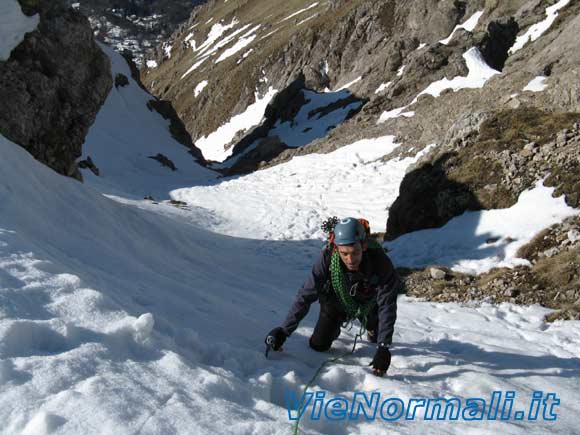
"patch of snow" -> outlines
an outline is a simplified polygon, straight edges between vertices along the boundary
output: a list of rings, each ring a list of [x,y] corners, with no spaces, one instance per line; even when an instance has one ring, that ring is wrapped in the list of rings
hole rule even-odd
[[[163,48],[166,56],[167,58],[171,58],[172,48],[173,48],[171,44],[165,44]]]
[[[526,43],[535,41],[546,31],[549,29],[558,16],[558,11],[567,5],[571,0],[559,0],[557,3],[546,8],[546,18],[542,21],[531,26],[524,35],[518,36],[514,44],[509,50],[509,54],[513,54],[523,48]]]
[[[254,239],[285,240],[323,239],[324,235],[320,229],[320,224],[327,216],[364,216],[371,222],[371,228],[384,228],[388,213],[388,207],[398,196],[399,184],[405,174],[407,167],[419,157],[381,162],[380,158],[398,147],[392,135],[373,139],[361,140],[327,154],[313,154],[295,157],[288,162],[239,177],[225,179],[222,183],[209,186],[199,186],[171,191],[171,197],[209,210],[219,218],[211,227],[212,231],[235,236]],[[263,207],[267,204],[268,210],[278,210],[274,214]]]
[[[230,23],[226,25],[219,23],[214,24],[209,31],[205,41],[198,47],[194,48],[194,52],[197,52],[201,55],[218,41],[225,32],[239,24],[239,21],[234,17]]]
[[[403,75],[404,71],[406,66],[404,65],[402,65],[397,72],[397,76],[400,77]]]
[[[247,58],[254,50],[253,48],[244,53],[241,58],[237,61],[237,64],[241,63],[243,59]]]
[[[303,90],[303,95],[308,102],[300,108],[300,110],[292,120],[282,123],[279,120],[274,127],[268,134],[271,137],[277,136],[290,147],[294,148],[302,146],[326,135],[330,129],[342,123],[346,118],[351,110],[355,110],[361,106],[362,102],[352,102],[344,107],[338,108],[325,115],[319,113],[315,116],[311,116],[312,112],[318,109],[323,109],[340,100],[352,96],[349,92],[344,90],[333,93],[319,93],[307,90]]]
[[[416,51],[418,51],[425,47],[428,44],[424,43],[422,43],[417,47]]]
[[[471,33],[475,28],[478,22],[480,17],[483,15],[484,11],[478,11],[472,15],[469,19],[462,24],[456,26],[448,37],[438,42],[442,44],[447,45],[451,40],[455,32],[460,29],[463,29]]]
[[[37,14],[31,17],[26,16],[22,12],[20,5],[17,0],[2,0],[0,3],[0,61],[4,61],[8,59],[13,49],[22,42],[26,34],[35,30],[39,23],[39,15]]]
[[[362,80],[362,76],[360,76],[355,79],[342,86],[334,91],[332,92],[339,92],[343,90],[348,89],[353,85],[357,83]]]
[[[182,75],[180,79],[182,79],[184,78],[199,67],[202,64],[207,60],[207,57],[203,57],[195,63]]]
[[[259,124],[263,118],[266,107],[277,92],[274,88],[270,87],[267,93],[261,99],[256,93],[255,97],[256,101],[248,107],[244,112],[233,117],[226,123],[206,137],[204,136],[197,140],[195,144],[202,152],[206,159],[221,162],[231,155],[233,151],[232,147],[225,149],[224,147],[229,144],[238,132],[247,130],[252,127]]]
[[[387,82],[382,84],[376,89],[375,94],[378,94],[382,92],[389,87],[392,83],[393,82]]]
[[[307,7],[300,10],[292,14],[285,18],[278,22],[280,23],[284,22],[300,14],[317,6],[319,2],[315,2]]]
[[[455,91],[467,88],[482,88],[487,81],[493,76],[502,73],[489,67],[483,58],[478,48],[473,47],[463,54],[467,67],[469,71],[467,76],[457,76],[450,80],[445,78],[431,84],[417,95],[414,99],[411,104],[415,103],[420,95],[427,94],[438,97],[443,90],[450,89]]]
[[[329,70],[328,60],[327,62],[326,58],[323,63],[323,68],[322,70],[325,75],[328,76]]]
[[[537,76],[528,83],[523,89],[523,91],[540,92],[546,89],[549,86],[545,83],[548,77],[542,76]]]
[[[298,26],[312,19],[317,17],[319,14],[317,13],[307,18],[300,21],[295,25]]]
[[[242,50],[250,44],[255,39],[257,35],[255,33],[262,25],[257,25],[251,29],[246,33],[240,37],[238,41],[231,47],[225,50],[218,58],[215,62],[216,64],[224,60]]]
[[[378,124],[382,123],[389,119],[392,119],[397,118],[402,116],[403,117],[409,118],[414,116],[415,112],[414,111],[410,111],[404,112],[404,110],[409,106],[403,106],[405,107],[396,108],[389,111],[384,111],[379,118],[378,122],[377,120],[377,124]]]
[[[106,193],[141,199],[146,195],[151,195],[156,199],[165,199],[171,189],[216,178],[217,174],[201,166],[191,155],[188,148],[175,140],[169,130],[169,122],[158,113],[149,109],[147,105],[154,97],[142,89],[133,79],[128,65],[124,58],[110,47],[99,43],[101,49],[110,57],[112,74],[122,73],[129,78],[129,85],[124,87],[113,87],[90,128],[82,148],[82,155],[79,160],[91,158],[100,171],[99,177],[87,169],[81,169],[85,185]],[[149,157],[161,153],[175,164],[177,171],[172,171]]]
[[[147,67],[150,68],[157,68],[158,66],[157,62],[154,60],[147,60],[146,63]]]
[[[200,46],[197,51],[199,51],[197,61],[182,75],[181,79],[185,78],[189,74],[200,66],[220,49],[228,44],[239,34],[245,31],[251,24],[247,24],[221,39],[220,40],[221,34],[217,37],[218,38],[213,40],[211,44],[204,47]]]
[[[199,95],[207,85],[208,83],[208,81],[207,80],[203,80],[197,85],[194,91],[195,98],[196,97],[200,96]]]
[[[260,38],[260,40],[262,40],[270,36],[275,33],[279,30],[279,29],[280,28],[276,29],[268,33]]]

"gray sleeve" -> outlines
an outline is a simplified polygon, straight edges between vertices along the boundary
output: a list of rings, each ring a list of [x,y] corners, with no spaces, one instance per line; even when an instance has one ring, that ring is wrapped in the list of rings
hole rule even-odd
[[[394,330],[394,326],[397,316],[397,295],[402,289],[403,284],[390,259],[383,253],[378,260],[379,272],[380,279],[378,289],[377,299],[379,320],[378,343],[383,343],[387,346],[391,346]]]
[[[330,256],[327,250],[323,249],[314,265],[305,282],[299,290],[282,326],[288,336],[292,334],[297,328],[299,323],[308,313],[311,304],[318,300],[318,293],[328,278],[329,274],[329,266]]]

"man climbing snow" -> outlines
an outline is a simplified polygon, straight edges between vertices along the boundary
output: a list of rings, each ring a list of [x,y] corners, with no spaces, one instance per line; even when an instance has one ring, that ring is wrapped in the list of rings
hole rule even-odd
[[[269,332],[266,342],[275,351],[281,350],[283,343],[296,329],[299,323],[307,314],[312,303],[319,299],[320,307],[320,314],[309,342],[311,348],[320,352],[329,350],[334,340],[339,337],[343,323],[356,318],[366,327],[368,340],[378,344],[376,353],[371,364],[375,375],[383,376],[389,367],[391,359],[390,347],[396,318],[396,299],[402,283],[390,260],[378,242],[369,239],[370,231],[367,221],[350,217],[340,221],[329,219],[323,227],[330,233],[330,238],[313,267],[306,281],[299,290],[283,324]]]

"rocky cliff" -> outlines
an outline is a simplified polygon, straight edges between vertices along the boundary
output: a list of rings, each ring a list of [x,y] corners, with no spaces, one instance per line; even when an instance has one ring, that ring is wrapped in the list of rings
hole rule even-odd
[[[287,160],[294,155],[314,152],[326,152],[364,137],[376,137],[390,131],[415,150],[429,143],[444,143],[448,130],[469,111],[492,111],[528,105],[554,110],[575,111],[575,74],[572,67],[577,64],[576,54],[564,55],[572,52],[578,5],[567,5],[560,10],[549,32],[539,40],[512,54],[508,53],[517,38],[546,17],[546,2],[528,0],[467,2],[422,0],[416,1],[358,1],[315,2],[295,1],[280,7],[257,1],[214,1],[194,10],[189,22],[174,33],[164,50],[158,49],[158,67],[144,71],[144,83],[156,94],[172,102],[194,140],[204,139],[234,116],[243,112],[271,89],[281,91],[292,86],[300,76],[304,76],[304,89],[321,93],[347,84],[350,93],[365,104],[322,135],[298,146],[278,147],[283,151],[259,163],[261,167]],[[436,99],[420,93],[439,80],[468,76],[469,68],[464,54],[474,47],[484,63],[502,73],[480,90],[453,92],[445,91]],[[541,95],[520,92],[517,97],[507,98],[523,88],[534,75],[542,75],[545,69],[550,74],[550,91]],[[392,117],[377,125],[383,112],[404,107],[413,101],[414,118]],[[239,134],[223,145],[225,149],[243,151],[240,142],[244,134]]]
[[[400,186],[399,197],[391,207],[385,231],[387,240],[418,229],[439,227],[466,211],[509,207],[516,202],[519,194],[542,180],[573,207],[579,207],[580,173],[578,126],[580,122],[580,52],[576,48],[580,25],[580,3],[566,0],[384,1],[361,0],[316,2],[292,1],[282,5],[257,1],[214,1],[194,10],[187,24],[177,30],[164,48],[157,51],[157,67],[143,71],[145,85],[157,95],[172,102],[197,144],[203,144],[221,163],[213,166],[229,174],[277,165],[297,155],[329,152],[364,138],[395,135],[401,145],[384,160],[413,156],[430,144],[436,145],[411,168]],[[556,298],[558,281],[533,273],[545,298]],[[249,120],[246,113],[268,97],[270,104],[261,117],[236,127],[232,119]],[[569,264],[571,284],[580,275],[577,264],[566,260],[569,251],[555,253],[548,261]],[[305,141],[292,143],[286,129],[304,135]],[[226,128],[236,128],[236,135],[223,135]],[[565,300],[572,303],[577,294],[568,292]],[[516,289],[526,285],[512,280]],[[492,287],[485,282],[483,295]],[[317,125],[325,127],[314,135]],[[530,300],[523,296],[515,302]],[[279,94],[269,97],[273,89]]]
[[[88,130],[112,86],[112,80],[109,61],[94,41],[92,31],[86,18],[59,1],[20,0],[22,11],[28,16],[39,14],[39,24],[35,30],[26,34],[23,41],[13,49],[8,59],[0,62],[0,133],[12,141],[24,147],[37,159],[61,174],[81,178],[74,160],[81,156],[81,148]]]

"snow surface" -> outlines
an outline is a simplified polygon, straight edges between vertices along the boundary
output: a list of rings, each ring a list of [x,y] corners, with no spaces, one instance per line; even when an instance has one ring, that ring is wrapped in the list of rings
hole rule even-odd
[[[513,46],[509,49],[509,53],[513,54],[525,46],[526,43],[535,41],[546,31],[549,29],[558,16],[558,11],[570,3],[570,0],[559,0],[557,3],[546,8],[546,18],[542,21],[531,26],[524,34],[517,37]]]
[[[240,63],[251,54],[254,50],[255,49],[249,49],[249,50],[244,53],[243,53],[242,57],[238,59],[236,63],[238,64]]]
[[[540,92],[546,89],[548,86],[545,82],[548,78],[544,76],[537,76],[528,83],[523,89],[523,91]]]
[[[167,43],[167,44],[163,46],[163,48],[165,55],[169,60],[171,57],[172,50],[173,48],[171,44]]]
[[[156,199],[167,199],[170,190],[179,186],[195,184],[215,178],[217,174],[199,165],[186,146],[179,143],[170,135],[169,122],[156,112],[148,109],[147,103],[155,98],[140,87],[132,78],[130,70],[124,58],[109,47],[101,44],[101,48],[111,59],[113,76],[122,72],[129,80],[129,85],[124,87],[113,87],[89,131],[82,148],[83,154],[79,160],[86,159],[89,155],[101,173],[98,177],[89,170],[81,170],[85,183],[102,192],[113,195],[121,195],[141,199],[146,195],[151,195]],[[177,171],[173,171],[148,157],[161,153],[175,164]]]
[[[299,26],[304,23],[309,21],[314,18],[315,18],[320,15],[317,13],[316,13],[300,21],[295,25],[298,26]]]
[[[0,3],[0,61],[4,61],[8,59],[13,49],[23,41],[25,34],[34,31],[37,27],[39,23],[39,15],[37,14],[31,17],[26,16],[22,12],[20,5],[17,0],[2,0]]]
[[[322,245],[321,222],[330,215],[367,217],[374,231],[382,231],[406,171],[429,147],[413,158],[384,160],[380,158],[397,148],[393,135],[359,141],[328,154],[300,156],[274,167],[243,176],[217,179],[215,173],[200,166],[168,133],[168,121],[145,107],[149,96],[130,79],[130,86],[113,88],[90,131],[83,149],[101,170],[100,178],[85,170],[83,183],[59,175],[32,158],[25,150],[0,136],[0,401],[0,434],[17,434],[288,434],[292,428],[284,404],[287,391],[299,394],[322,362],[351,348],[355,330],[344,330],[330,353],[318,354],[307,347],[319,311],[316,304],[281,352],[264,359],[263,336],[281,322]],[[580,321],[544,323],[543,317],[551,311],[537,306],[431,303],[400,295],[391,367],[386,378],[373,377],[368,367],[376,346],[362,342],[355,354],[325,368],[311,390],[325,390],[328,398],[375,391],[406,400],[413,397],[489,397],[492,390],[515,390],[525,405],[535,390],[559,394],[558,421],[523,421],[434,422],[418,420],[390,422],[303,420],[300,434],[432,433],[459,434],[576,434],[580,399]],[[388,243],[395,265],[442,264],[473,273],[495,266],[520,264],[513,253],[539,230],[574,213],[561,198],[551,198],[552,189],[539,185],[521,195],[517,204],[508,209],[464,213],[442,228],[415,232]],[[144,193],[187,201],[185,208],[142,200]],[[146,156],[161,151],[179,167],[175,173]],[[123,58],[108,50],[115,71],[131,77]],[[234,117],[214,139],[219,143],[237,127]],[[253,123],[263,115],[265,106],[247,118]]]
[[[171,191],[171,197],[176,200],[184,201],[191,205],[206,208],[218,218],[210,227],[212,231],[241,237],[274,240],[298,240],[324,237],[319,227],[321,222],[329,216],[364,215],[378,232],[384,228],[388,214],[388,208],[398,195],[398,187],[407,167],[416,160],[409,158],[386,162],[375,161],[397,148],[393,136],[359,141],[328,154],[312,154],[293,158],[290,162],[243,176],[225,179],[221,183],[207,186],[197,186]],[[264,201],[268,201],[269,207],[264,209]]]
[[[376,122],[378,123],[382,123],[389,119],[392,119],[400,117],[405,117],[409,118],[414,116],[416,112],[412,111],[403,111],[409,106],[403,106],[405,107],[396,108],[389,111],[384,111],[379,118],[380,119]]]
[[[306,345],[318,312],[317,305],[285,345],[285,351],[266,360],[263,354],[263,335],[280,322],[319,249],[320,241],[281,241],[232,238],[208,232],[208,219],[198,209],[180,210],[163,204],[153,205],[140,201],[122,205],[101,195],[91,187],[59,175],[34,160],[27,152],[0,136],[0,301],[0,433],[116,434],[286,434],[291,432],[284,400],[287,391],[299,392],[328,354],[312,352]],[[392,362],[387,378],[374,378],[367,366],[374,353],[374,345],[360,343],[355,354],[324,369],[312,389],[351,398],[355,391],[378,391],[386,397],[489,397],[492,390],[513,390],[527,402],[533,390],[556,392],[561,399],[557,422],[436,422],[439,433],[575,434],[580,382],[580,322],[543,323],[543,316],[550,311],[537,306],[522,307],[509,304],[473,306],[424,302],[400,296]],[[300,434],[430,433],[434,421],[336,422],[306,419],[301,423]],[[360,159],[367,162],[396,145],[387,140],[361,144]],[[298,223],[294,214],[282,212],[270,196],[261,198],[261,209],[281,216],[280,225]],[[338,355],[351,347],[354,332],[345,330],[329,355]],[[370,197],[349,196],[362,205],[372,202]],[[337,180],[357,182],[354,172]],[[342,157],[356,153],[352,146]],[[237,219],[256,218],[239,213]],[[358,164],[371,168],[378,163]]]
[[[433,95],[436,99],[445,89],[451,89],[455,91],[462,89],[467,89],[482,88],[487,81],[496,74],[501,74],[500,72],[493,69],[487,65],[480,52],[475,46],[463,54],[468,70],[468,76],[457,76],[450,80],[446,78],[440,80],[432,83],[415,97],[408,105],[383,112],[377,121],[379,125],[387,120],[402,117],[414,117],[415,111],[404,111],[410,106],[416,103],[421,95],[426,94]],[[403,74],[404,66],[398,71]]]
[[[233,151],[233,146],[227,149],[223,148],[230,143],[238,132],[247,130],[254,126],[258,125],[262,120],[267,106],[277,92],[274,88],[270,87],[267,93],[261,98],[256,92],[255,97],[255,102],[247,107],[245,111],[232,117],[229,121],[207,136],[203,136],[195,142],[195,146],[200,149],[206,159],[221,162],[230,156]]]
[[[234,17],[230,23],[225,25],[218,23],[214,24],[209,31],[205,41],[198,47],[195,40],[191,40],[190,44],[195,55],[196,62],[180,77],[183,79],[202,64],[210,57],[215,54],[218,50],[226,45],[239,34],[247,29],[251,25],[249,24],[245,25],[233,32],[233,33],[222,38],[222,35],[239,24],[239,21]]]
[[[448,37],[444,39],[439,41],[441,44],[448,45],[457,30],[462,29],[467,30],[465,31],[472,32],[475,28],[480,18],[483,15],[484,11],[478,11],[472,15],[469,19],[462,24],[456,26]]]

